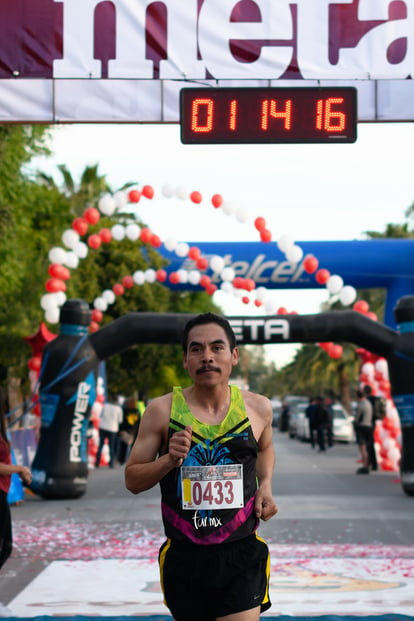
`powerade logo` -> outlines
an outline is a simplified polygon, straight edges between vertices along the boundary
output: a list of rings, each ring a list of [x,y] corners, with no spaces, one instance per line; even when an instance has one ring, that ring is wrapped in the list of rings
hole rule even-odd
[[[73,420],[70,437],[70,447],[69,462],[79,462],[84,461],[82,448],[84,443],[84,428],[86,424],[85,414],[87,413],[89,404],[89,397],[91,389],[91,385],[85,382],[81,382],[78,386],[76,402],[74,412]]]

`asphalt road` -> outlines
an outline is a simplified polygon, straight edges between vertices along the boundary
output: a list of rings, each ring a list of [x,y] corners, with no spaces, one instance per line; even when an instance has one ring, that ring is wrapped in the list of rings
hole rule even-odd
[[[398,473],[380,471],[366,475],[356,475],[358,451],[357,445],[336,444],[324,454],[274,429],[274,439],[277,462],[273,485],[274,495],[279,508],[278,516],[261,526],[260,533],[271,544],[340,544],[414,546],[414,498],[405,495],[400,485]],[[112,553],[134,557],[134,550],[149,543],[156,545],[162,538],[158,487],[135,497],[124,488],[122,465],[113,469],[101,468],[90,472],[87,493],[77,500],[45,500],[27,494],[24,503],[12,507],[12,515],[15,545],[13,554],[0,573],[0,601],[6,605],[52,561],[58,558],[94,558]]]

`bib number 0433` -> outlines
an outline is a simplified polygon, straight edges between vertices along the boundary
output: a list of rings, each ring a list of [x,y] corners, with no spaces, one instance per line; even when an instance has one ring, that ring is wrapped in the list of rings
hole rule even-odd
[[[183,466],[181,469],[182,481],[182,505],[184,509],[207,509],[211,510],[220,509],[240,508],[243,507],[243,477],[242,466],[239,464],[230,464],[228,465],[190,466]]]

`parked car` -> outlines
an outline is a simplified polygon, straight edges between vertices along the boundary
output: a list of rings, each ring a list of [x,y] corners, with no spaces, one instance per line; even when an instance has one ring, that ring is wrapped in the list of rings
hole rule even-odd
[[[354,417],[348,414],[341,404],[336,403],[331,406],[333,413],[333,437],[334,441],[350,443],[355,441],[354,421]],[[305,416],[299,418],[297,423],[296,436],[299,440],[306,441],[310,441],[309,419]]]
[[[293,438],[297,436],[298,430],[304,424],[303,422],[306,418],[306,410],[309,404],[308,400],[303,401],[297,401],[292,404],[289,408],[289,412],[288,433],[290,438]]]
[[[274,427],[278,427],[279,423],[280,416],[282,408],[282,402],[279,400],[281,399],[273,398],[271,400],[273,416],[272,419],[272,426]]]

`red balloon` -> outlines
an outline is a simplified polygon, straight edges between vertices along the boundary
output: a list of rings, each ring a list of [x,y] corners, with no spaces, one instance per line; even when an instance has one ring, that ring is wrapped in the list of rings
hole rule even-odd
[[[173,272],[169,275],[169,279],[172,284],[177,284],[180,282],[180,278],[178,273],[177,272]]]
[[[271,241],[272,240],[272,236],[271,232],[267,229],[264,229],[260,231],[260,237],[262,242],[267,243]]]
[[[366,301],[362,300],[359,300],[354,303],[353,307],[353,310],[364,314],[368,312],[369,310],[369,305]]]
[[[340,359],[343,354],[343,348],[341,345],[333,344],[328,350],[327,352],[330,357],[334,359]]]
[[[50,294],[51,293],[62,291],[66,291],[66,285],[64,281],[60,279],[56,278],[51,278],[46,281],[45,286],[46,292],[47,290]]]
[[[112,290],[115,294],[116,295],[121,296],[119,295],[123,295],[124,291],[124,287],[122,284],[118,283],[116,283],[112,288]]]
[[[92,333],[97,331],[98,329],[99,331],[99,324],[97,322],[93,321],[91,321],[89,325],[89,332],[91,332]]]
[[[191,247],[188,253],[188,257],[193,260],[196,261],[200,258],[201,252],[201,250],[197,247]]]
[[[250,300],[251,299],[247,296],[243,296],[242,298],[242,302],[245,304],[249,304]]]
[[[162,244],[162,242],[159,236],[155,234],[152,234],[151,237],[150,242],[151,246],[155,248],[159,248]]]
[[[266,222],[264,218],[262,217],[257,217],[254,222],[254,224],[255,228],[259,231],[263,231],[264,230],[266,226]]]
[[[234,288],[239,289],[244,288],[244,279],[241,277],[235,277],[232,282]]]
[[[99,323],[101,322],[103,318],[103,312],[97,309],[93,309],[91,313],[91,318],[93,322]]]
[[[320,343],[319,344],[320,348],[327,352],[328,352],[329,348],[335,344],[332,342],[322,342]]]
[[[52,277],[57,278],[63,280],[68,280],[70,277],[70,272],[67,268],[62,265],[58,263],[54,263],[49,266],[48,271],[49,275]]]
[[[39,371],[41,367],[41,359],[42,361],[41,355],[36,355],[32,357],[31,357],[28,362],[28,368],[33,371]]]
[[[322,269],[317,270],[315,277],[316,281],[320,284],[326,284],[326,283],[330,276],[330,272],[326,269]]]
[[[154,195],[154,191],[153,187],[149,185],[145,185],[142,189],[142,195],[149,199],[152,199]]]
[[[206,258],[202,257],[201,257],[196,261],[196,264],[197,268],[201,271],[207,269],[208,267],[208,261]]]
[[[158,269],[156,272],[156,279],[157,281],[162,283],[166,281],[167,277],[167,273],[166,271],[162,269]]]
[[[102,242],[101,236],[97,234],[93,234],[88,237],[88,238],[87,242],[89,247],[93,249],[97,249],[101,246]]]
[[[213,295],[214,293],[217,289],[218,288],[216,284],[210,283],[211,284],[207,285],[205,289],[208,295]]]
[[[193,203],[198,204],[202,202],[202,196],[200,192],[198,191],[193,191],[192,193],[191,191],[190,198]]]
[[[257,299],[254,302],[255,306],[257,307],[261,307],[263,303],[263,302]]]
[[[279,307],[277,311],[277,314],[280,315],[284,315],[288,314],[288,312],[286,308],[284,307]]]
[[[72,225],[72,229],[77,232],[80,236],[82,236],[86,234],[89,226],[87,220],[85,220],[85,218],[80,217],[73,219]]]
[[[377,317],[376,313],[372,312],[367,312],[365,316],[374,321],[378,321],[378,317]]]
[[[102,228],[99,233],[99,237],[101,238],[102,243],[110,243],[112,239],[112,234],[111,230],[107,228]]]
[[[89,207],[84,211],[83,216],[86,221],[90,224],[92,225],[97,224],[100,218],[100,215],[99,210],[93,207]]]
[[[210,284],[211,282],[211,278],[207,275],[202,275],[200,279],[200,284],[203,288],[207,288]]]
[[[319,263],[317,258],[311,255],[309,255],[304,259],[303,264],[304,269],[307,273],[311,274],[315,272],[318,268]]]
[[[145,227],[141,229],[140,236],[140,240],[144,243],[150,243],[152,237],[152,233],[150,229],[147,227]]]
[[[248,291],[252,291],[255,289],[256,285],[255,281],[254,280],[250,278],[246,278],[245,280],[244,278],[244,287],[242,287]]]
[[[221,195],[219,194],[214,194],[211,199],[211,201],[213,205],[215,208],[219,208],[222,204],[223,203],[223,199]]]
[[[132,276],[128,275],[126,276],[124,276],[122,280],[122,283],[125,288],[132,288],[134,285],[134,281]]]
[[[128,199],[130,203],[138,203],[140,199],[141,195],[141,193],[136,189],[132,189],[134,190],[130,190],[128,194]]]

